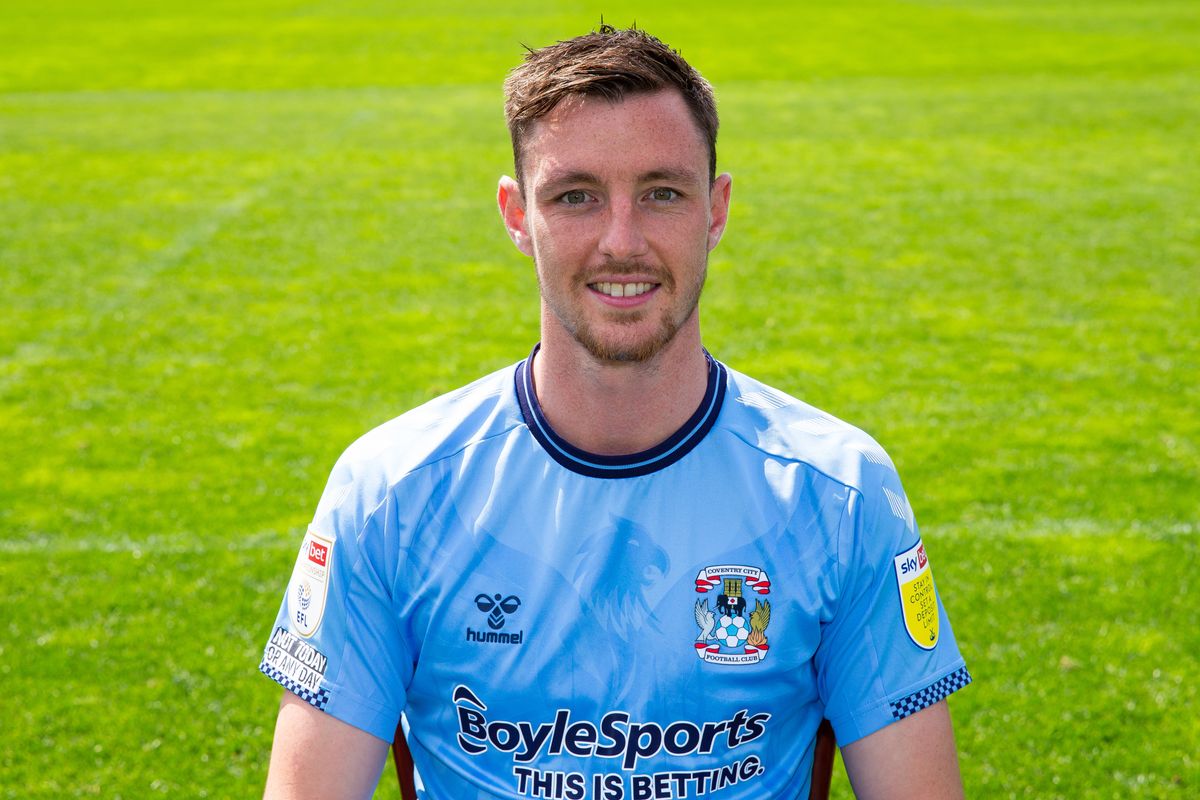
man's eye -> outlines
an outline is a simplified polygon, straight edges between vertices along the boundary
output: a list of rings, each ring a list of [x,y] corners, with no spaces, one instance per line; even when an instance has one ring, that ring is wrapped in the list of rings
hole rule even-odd
[[[587,200],[587,193],[581,190],[573,190],[565,193],[561,198],[563,202],[569,205],[579,205],[585,203]]]
[[[678,198],[678,192],[672,189],[659,187],[652,190],[651,194],[651,198],[656,201],[663,202],[668,202]]]

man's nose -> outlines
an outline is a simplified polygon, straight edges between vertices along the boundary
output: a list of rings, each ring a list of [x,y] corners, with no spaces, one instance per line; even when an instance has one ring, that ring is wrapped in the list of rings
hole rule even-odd
[[[599,245],[601,253],[616,261],[628,261],[645,255],[649,248],[642,229],[642,223],[636,203],[628,200],[618,200],[610,203],[605,211]]]

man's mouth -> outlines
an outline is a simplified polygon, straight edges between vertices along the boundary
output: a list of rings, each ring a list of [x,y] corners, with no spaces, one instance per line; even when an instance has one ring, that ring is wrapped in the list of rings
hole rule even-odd
[[[593,290],[608,296],[617,298],[628,297],[635,297],[650,292],[658,284],[645,282],[626,283],[612,282],[599,282],[587,285]]]

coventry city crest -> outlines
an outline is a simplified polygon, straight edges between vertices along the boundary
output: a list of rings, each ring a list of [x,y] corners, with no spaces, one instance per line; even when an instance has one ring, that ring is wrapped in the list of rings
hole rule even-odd
[[[770,622],[770,600],[754,598],[754,609],[748,608],[747,594],[768,595],[770,591],[770,582],[765,570],[743,565],[719,565],[703,568],[696,577],[696,592],[706,596],[695,602],[695,621],[700,630],[694,643],[696,654],[706,662],[720,664],[752,664],[760,662],[767,654],[769,646],[765,632]],[[715,589],[715,608],[710,606],[710,600]]]

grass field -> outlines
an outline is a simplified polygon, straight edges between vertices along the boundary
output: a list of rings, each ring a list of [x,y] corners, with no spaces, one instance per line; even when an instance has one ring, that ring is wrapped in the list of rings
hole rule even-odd
[[[387,2],[86,3],[8,1],[0,9],[0,798],[252,796],[261,790],[279,690],[255,670],[302,534],[335,457],[361,432],[434,395],[523,357],[537,337],[532,269],[505,240],[492,205],[496,176],[510,169],[498,83],[522,50],[608,22],[636,21],[681,49],[716,85],[723,116],[719,160],[735,176],[733,220],[712,262],[704,309],[707,345],[718,358],[871,431],[896,457],[937,568],[938,584],[976,683],[952,699],[965,784],[971,797],[1200,797],[1200,39],[1200,6],[1193,2],[872,2],[759,8],[748,4],[441,3],[415,10]],[[377,797],[397,796],[388,774]]]

